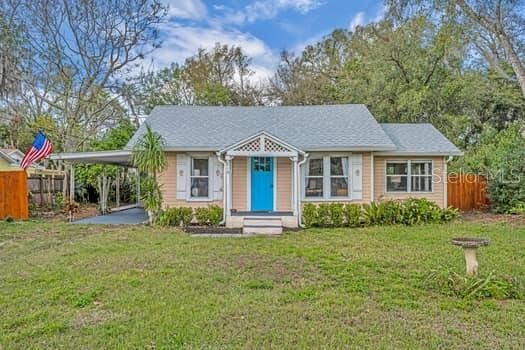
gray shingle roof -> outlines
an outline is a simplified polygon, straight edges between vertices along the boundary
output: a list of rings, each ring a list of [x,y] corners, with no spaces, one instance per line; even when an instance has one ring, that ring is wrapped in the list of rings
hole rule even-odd
[[[394,149],[394,145],[364,105],[319,105],[321,106],[243,107],[167,106],[157,106],[151,113],[146,123],[166,139],[167,149],[174,150],[190,149],[195,150],[220,150],[260,132],[264,131],[304,151],[349,149],[386,150]],[[128,144],[128,148],[132,147],[145,128],[143,124]]]
[[[439,154],[450,155],[460,155],[463,153],[431,124],[417,124],[395,123],[380,124],[384,130],[396,146],[396,152],[409,153]]]
[[[364,105],[318,105],[320,106],[240,107],[177,106],[157,106],[151,113],[146,122],[155,131],[161,134],[166,141],[168,150],[207,150],[218,151],[263,131],[268,133],[304,151],[327,150],[357,150],[396,151],[408,153],[461,154],[458,149],[430,124],[379,124]],[[130,150],[145,129],[144,123],[125,148]]]

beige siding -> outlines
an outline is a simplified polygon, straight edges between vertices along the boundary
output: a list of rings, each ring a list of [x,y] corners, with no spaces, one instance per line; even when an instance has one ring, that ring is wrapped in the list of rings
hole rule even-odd
[[[232,209],[235,209],[239,211],[243,211],[247,210],[247,157],[235,157],[232,161]]]
[[[368,151],[367,153],[362,153],[362,200],[354,202],[361,203],[369,203],[371,200],[371,155]]]
[[[443,175],[444,157],[396,157],[374,156],[375,167],[374,172],[374,199],[378,200],[388,198],[399,199],[411,197],[424,197],[434,201],[442,207],[444,202],[444,188]],[[432,193],[385,193],[385,163],[387,159],[395,160],[414,159],[424,159],[433,161],[434,182]],[[163,207],[190,206],[194,207],[207,206],[213,204],[222,206],[222,200],[212,202],[208,201],[196,202],[176,199],[176,181],[177,175],[176,162],[177,158],[175,152],[167,152],[167,166],[165,170],[157,175],[163,196]],[[232,208],[241,211],[247,210],[247,157],[235,157],[232,162]],[[277,180],[276,187],[277,197],[277,211],[288,211],[292,210],[291,200],[292,196],[292,162],[287,158],[277,158]],[[371,194],[371,157],[370,152],[362,153],[362,200],[352,202],[363,203],[370,202]]]
[[[191,207],[205,207],[214,204],[222,207],[223,203],[222,200],[218,201],[195,201],[177,200],[176,196],[177,190],[176,182],[177,174],[177,157],[175,152],[166,152],[167,167],[162,172],[157,175],[158,181],[160,186],[163,199],[163,208],[172,207],[188,206]]]
[[[12,168],[11,166],[4,158],[0,157],[0,168],[7,169]]]
[[[375,170],[374,194],[375,200],[388,199],[419,198],[426,198],[435,202],[442,207],[444,203],[444,198],[445,190],[443,173],[444,167],[444,157],[396,157],[374,156]],[[408,160],[406,159],[417,160],[433,160],[433,191],[430,193],[386,193],[385,168],[387,160]]]
[[[176,164],[176,152],[167,152],[166,155],[167,166],[162,172],[158,174],[157,178],[160,186],[163,200],[163,207],[174,207],[176,202],[176,177],[177,173]]]
[[[293,182],[292,173],[292,161],[288,158],[277,158],[277,173],[276,196],[276,206],[277,211],[292,211],[292,180]]]

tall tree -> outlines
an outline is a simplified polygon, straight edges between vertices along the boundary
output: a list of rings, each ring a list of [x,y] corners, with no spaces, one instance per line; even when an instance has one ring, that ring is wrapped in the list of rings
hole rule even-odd
[[[488,59],[490,64],[498,65],[501,60],[507,61],[512,68],[523,95],[525,98],[525,38],[524,34],[525,22],[525,3],[520,0],[453,0],[452,3],[457,5],[462,13],[477,29],[478,36],[476,42]]]
[[[251,79],[253,72],[250,67],[251,61],[240,47],[217,44],[211,49],[199,49],[195,55],[186,59],[183,65],[174,64],[157,72],[149,72],[142,77],[143,85],[141,92],[145,111],[149,112],[155,105],[162,104],[191,105],[254,105],[262,103],[262,90],[253,85]]]
[[[464,52],[464,44],[458,34],[458,29],[451,25],[436,25],[420,15],[401,25],[397,25],[388,20],[359,27],[353,32],[338,30],[314,45],[307,47],[298,58],[290,59],[290,55],[285,55],[273,81],[273,90],[275,98],[285,104],[356,103],[363,103],[368,105],[379,119],[385,121],[437,121],[443,110],[444,100],[455,97],[445,89],[453,81],[458,78],[461,62]]]
[[[14,92],[14,90],[18,90],[18,86],[16,77],[18,73],[18,65],[21,54],[19,50],[20,38],[18,29],[15,23],[12,21],[9,13],[0,12],[0,101],[3,106],[8,100],[8,99]]]
[[[351,33],[345,30],[337,29],[315,45],[308,45],[298,57],[284,50],[281,55],[281,62],[274,77],[270,82],[270,92],[274,99],[281,103],[286,105],[303,104],[307,105],[332,103],[339,102],[333,94],[337,79],[345,64],[353,56],[350,47]]]
[[[521,0],[387,0],[388,9],[387,13],[389,18],[401,21],[419,14],[435,21],[454,20],[461,25],[463,32],[475,50],[479,52],[483,60],[483,64],[489,67],[503,77],[514,82],[520,87],[522,94],[525,98],[525,38],[523,30],[525,26],[525,2]],[[476,57],[469,57],[474,61]],[[507,66],[511,68],[510,73]]]
[[[22,85],[21,92],[16,101],[12,101],[4,112],[11,115],[22,115],[26,118],[33,119],[40,115],[49,115],[56,119],[65,151],[78,150],[109,122],[113,124],[115,119],[113,111],[122,99],[124,81],[123,77],[138,65],[145,54],[160,44],[155,27],[163,18],[165,11],[159,0],[125,0],[121,1],[99,0],[76,1],[70,0],[5,0],[0,6],[0,13],[10,15],[20,26],[24,39],[20,44],[22,51],[28,53],[22,57],[16,79]]]

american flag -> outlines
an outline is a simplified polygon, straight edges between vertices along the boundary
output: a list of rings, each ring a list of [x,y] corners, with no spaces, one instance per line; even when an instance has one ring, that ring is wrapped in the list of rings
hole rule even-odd
[[[20,167],[24,169],[28,167],[34,162],[46,157],[53,152],[53,147],[51,143],[47,137],[39,130],[32,145],[26,153],[24,157],[21,162]]]

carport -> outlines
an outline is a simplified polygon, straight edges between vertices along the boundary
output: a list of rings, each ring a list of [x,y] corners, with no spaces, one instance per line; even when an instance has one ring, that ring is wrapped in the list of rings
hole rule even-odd
[[[120,167],[128,168],[135,172],[139,171],[133,167],[131,159],[132,155],[131,151],[118,150],[112,151],[75,152],[69,153],[54,153],[49,158],[56,161],[64,162],[69,170],[69,199],[70,203],[74,203],[75,189],[75,177],[74,164],[97,164],[114,165]],[[109,211],[118,212],[122,211],[121,216],[111,216],[119,213],[115,213],[102,216],[108,216],[108,221],[110,216],[117,221],[129,215],[137,214],[138,212],[128,210],[140,206],[140,181],[137,181],[136,191],[137,195],[136,203],[129,205],[125,205],[121,206],[120,197],[120,191],[121,187],[120,180],[120,169],[117,167],[117,174],[115,177],[115,207],[111,208],[107,207],[109,188],[111,185],[111,179],[105,174],[99,175],[99,202],[102,213],[108,213]],[[80,220],[88,223],[88,219]]]

